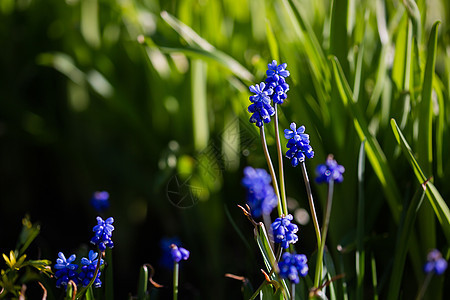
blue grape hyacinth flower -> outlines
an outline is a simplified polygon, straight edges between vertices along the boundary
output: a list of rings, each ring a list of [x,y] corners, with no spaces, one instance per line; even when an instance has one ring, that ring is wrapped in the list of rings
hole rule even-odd
[[[298,230],[298,225],[291,223],[293,217],[290,213],[289,215],[278,218],[273,222],[271,226],[273,233],[275,243],[281,243],[281,246],[285,249],[289,248],[289,244],[297,243],[299,237],[295,234]]]
[[[447,267],[447,261],[443,258],[441,253],[437,249],[433,249],[428,253],[427,257],[427,261],[425,265],[424,266],[424,272],[428,274],[429,273],[434,272],[436,275],[440,275],[444,273]]]
[[[98,253],[93,251],[94,250],[90,250],[88,256],[88,258],[83,257],[81,260],[82,267],[79,275],[79,279],[81,283],[84,287],[89,285],[90,282],[94,276],[96,268],[97,268],[98,260]],[[96,288],[101,287],[102,283],[100,279],[101,272],[99,270],[95,279],[92,285]],[[104,263],[103,259],[100,258],[100,265],[103,265]]]
[[[287,64],[283,63],[277,66],[277,62],[273,59],[272,63],[268,64],[268,69],[266,72],[267,77],[265,81],[267,84],[266,88],[270,88],[274,90],[272,97],[273,102],[276,104],[282,104],[287,97],[286,93],[289,89],[289,85],[286,83],[285,78],[289,76],[290,72],[286,70]]]
[[[94,209],[99,212],[102,212],[108,209],[110,205],[109,198],[109,193],[106,191],[97,191],[93,193],[93,194],[90,201],[91,204]]]
[[[173,244],[169,247],[171,248],[170,253],[172,257],[173,262],[179,263],[181,260],[186,260],[189,258],[190,254],[190,252],[184,248],[178,246],[174,244]]]
[[[57,289],[63,286],[67,288],[68,283],[72,280],[76,284],[78,284],[78,275],[76,271],[78,269],[78,265],[72,263],[76,260],[76,255],[72,254],[67,260],[62,252],[58,252],[58,258],[56,259],[56,263],[54,267],[57,271],[55,273],[55,277],[57,280],[56,285]]]
[[[109,219],[104,220],[100,217],[97,217],[97,225],[93,227],[93,231],[95,232],[95,236],[91,239],[91,243],[98,246],[100,251],[105,251],[106,247],[113,248],[114,244],[112,240],[111,239],[114,228],[113,224],[114,220],[112,217],[107,218]]]
[[[267,171],[263,169],[255,169],[251,167],[246,167],[244,170],[244,176],[240,183],[246,188],[247,196],[247,203],[251,209],[251,213],[253,217],[259,217],[263,214],[268,216],[277,205],[277,199],[273,188],[271,184],[271,178]]]
[[[298,129],[295,122],[290,123],[290,129],[284,129],[284,135],[287,140],[288,138],[286,157],[291,160],[292,167],[295,167],[302,162],[307,158],[314,158],[314,153],[313,149],[310,145],[309,135],[305,133],[305,126],[301,125]]]
[[[278,264],[279,270],[279,274],[281,278],[289,279],[292,283],[299,284],[299,277],[303,277],[307,275],[309,269],[307,263],[307,259],[305,255],[301,254],[292,254],[288,252],[285,252],[282,257],[281,260]]]
[[[256,95],[249,96],[249,100],[253,103],[249,105],[248,110],[252,115],[249,121],[259,127],[262,127],[264,123],[269,123],[271,119],[270,117],[274,115],[275,111],[270,102],[270,96],[273,92],[273,88],[266,88],[266,84],[262,81],[259,85],[257,84],[250,86],[249,90]]]
[[[334,158],[333,155],[328,155],[325,164],[323,164],[319,165],[316,169],[317,176],[316,181],[318,183],[328,183],[332,180],[338,183],[342,182],[344,178],[342,174],[345,172],[345,168],[341,165],[338,164]]]

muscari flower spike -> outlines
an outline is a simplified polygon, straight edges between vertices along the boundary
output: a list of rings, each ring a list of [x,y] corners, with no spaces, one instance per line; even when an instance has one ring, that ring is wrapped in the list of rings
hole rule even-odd
[[[54,267],[57,271],[55,273],[55,278],[57,279],[56,286],[58,289],[63,285],[66,289],[68,284],[71,280],[77,284],[78,284],[78,275],[75,271],[78,269],[78,265],[71,263],[76,260],[76,255],[72,254],[67,260],[62,252],[58,252],[58,258],[56,259],[56,263]]]
[[[81,283],[84,287],[89,285],[90,282],[94,276],[96,268],[97,268],[98,260],[98,253],[93,251],[94,250],[90,250],[88,256],[88,258],[83,257],[81,260],[82,267],[79,275],[79,279]],[[102,283],[100,279],[101,272],[99,270],[97,275],[92,285],[96,288],[101,287]],[[100,265],[103,265],[104,263],[103,259],[100,258]]]
[[[447,267],[447,261],[443,258],[441,253],[437,249],[433,249],[428,253],[427,257],[427,261],[425,265],[424,266],[424,272],[428,274],[429,273],[434,272],[436,275],[440,275],[444,273]]]
[[[309,135],[305,133],[305,126],[301,125],[298,129],[295,122],[290,123],[290,129],[285,129],[284,132],[285,138],[288,139],[286,157],[291,160],[292,167],[295,167],[301,162],[305,161],[305,158],[314,158],[314,153],[313,149],[310,145]]]
[[[249,105],[248,110],[252,115],[250,118],[250,122],[254,124],[259,127],[262,127],[264,123],[270,122],[270,117],[275,114],[275,110],[270,104],[270,96],[273,92],[273,88],[266,88],[266,84],[262,81],[259,85],[257,84],[250,86],[249,90],[256,95],[249,96],[249,100],[253,103]]]
[[[100,251],[105,251],[106,247],[113,248],[114,244],[112,240],[111,239],[114,228],[113,224],[114,220],[112,217],[110,217],[104,221],[101,217],[97,217],[97,225],[93,227],[93,231],[95,232],[95,236],[91,239],[91,243],[98,246]]]
[[[240,183],[246,188],[247,192],[247,203],[251,209],[251,214],[255,217],[259,217],[263,214],[268,216],[277,205],[277,201],[275,193],[273,188],[271,184],[271,178],[267,171],[263,169],[255,169],[251,167],[246,167],[244,170],[244,177]]]
[[[285,252],[282,257],[281,260],[278,264],[279,270],[279,274],[281,278],[289,279],[292,283],[299,284],[299,276],[303,277],[307,275],[308,271],[307,258],[304,254],[292,254],[288,252]]]
[[[281,243],[281,246],[285,249],[289,248],[289,244],[297,243],[299,237],[295,234],[298,230],[298,225],[291,223],[293,217],[290,213],[289,215],[278,218],[273,222],[271,226],[273,233],[275,243]]]
[[[93,194],[90,201],[91,204],[94,209],[99,212],[102,212],[108,209],[110,205],[109,200],[109,193],[106,191],[97,191],[93,193]]]
[[[316,169],[317,176],[316,181],[318,183],[328,183],[332,180],[335,182],[339,183],[343,181],[343,175],[341,175],[345,172],[345,168],[341,165],[338,164],[334,158],[333,155],[328,155],[325,164],[323,164],[319,165]]]
[[[285,78],[289,76],[290,72],[286,70],[287,64],[283,63],[277,66],[277,62],[273,59],[272,63],[268,64],[268,69],[266,72],[267,78],[265,80],[268,86],[267,88],[271,88],[274,90],[272,98],[273,102],[277,104],[282,104],[287,97],[286,93],[289,89],[289,85],[286,83]]]
[[[179,263],[181,260],[186,260],[189,258],[190,254],[190,252],[184,248],[178,246],[174,244],[170,245],[170,249],[171,247],[170,253],[172,257],[173,262]]]

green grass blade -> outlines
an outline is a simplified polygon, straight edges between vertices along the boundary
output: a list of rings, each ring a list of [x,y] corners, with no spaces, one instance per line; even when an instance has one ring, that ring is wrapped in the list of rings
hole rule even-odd
[[[191,63],[191,90],[192,112],[192,116],[194,140],[194,145],[196,150],[199,151],[206,148],[209,138],[209,131],[208,120],[206,91],[207,87],[207,66],[205,62],[194,58]]]
[[[371,259],[372,283],[374,294],[373,300],[378,300],[378,283],[376,267],[376,261],[374,256],[372,252]]]
[[[348,0],[332,0],[331,3],[331,11],[330,34],[330,46],[329,53],[337,57],[341,63],[346,74],[348,70],[347,60],[348,50],[347,20],[348,16]]]
[[[432,206],[442,228],[448,242],[450,242],[450,212],[448,207],[446,203],[438,191],[433,184],[427,179],[418,163],[413,154],[410,147],[399,128],[395,120],[391,118],[391,124],[393,132],[398,143],[401,147],[405,156],[413,169],[417,179],[419,183],[426,186],[426,195]]]
[[[164,11],[161,12],[161,16],[165,22],[175,30],[186,42],[190,46],[184,51],[178,48],[178,52],[191,52],[198,53],[213,59],[220,64],[226,67],[230,70],[237,76],[245,80],[252,81],[254,80],[254,76],[244,67],[238,62],[230,56],[218,50],[208,42],[197,34],[194,30],[168,13]],[[162,46],[161,50],[169,50],[172,48],[163,48]],[[190,48],[191,51],[186,50]]]
[[[269,20],[266,20],[266,30],[267,40],[270,52],[272,59],[276,60],[279,64],[280,63],[279,52],[278,44],[276,38]]]
[[[368,126],[362,113],[353,98],[353,94],[346,80],[342,69],[336,57],[331,57],[332,69],[333,69],[334,79],[344,105],[347,107],[353,120],[354,125],[359,137],[362,141],[366,139],[366,152],[370,162],[377,176],[381,183],[387,199],[390,209],[395,221],[398,222],[400,215],[401,206],[399,203],[400,195],[395,184],[393,184],[395,181],[385,156],[379,144],[369,131]]]
[[[143,265],[140,270],[139,280],[138,285],[138,290],[137,292],[138,300],[144,300],[147,298],[146,293],[147,295],[148,278],[149,274],[147,266]]]
[[[364,285],[365,261],[364,238],[364,212],[365,208],[364,201],[364,184],[365,162],[365,141],[362,141],[360,148],[358,162],[358,207],[357,224],[356,251],[356,274],[357,278],[356,299],[364,299]]]
[[[277,270],[278,266],[277,261],[270,244],[268,236],[263,223],[259,223],[257,227],[255,227],[255,238],[261,253],[267,269],[269,273],[275,268],[271,278],[272,280],[276,280],[278,276],[277,275]],[[289,298],[290,296],[289,287],[286,280],[280,280],[282,284],[283,292]]]
[[[422,94],[418,119],[419,125],[418,146],[417,151],[419,164],[422,166],[423,172],[429,176],[432,174],[433,151],[432,144],[432,125],[433,111],[432,94],[433,82],[436,59],[438,26],[440,22],[435,22],[431,31],[427,49],[427,57],[423,81]]]
[[[410,238],[413,232],[414,223],[419,209],[421,205],[425,195],[424,189],[422,192],[418,191],[414,196],[412,201],[408,208],[405,218],[400,227],[394,258],[394,264],[391,277],[388,295],[388,300],[393,300],[398,299],[399,293],[401,286],[402,276],[404,271],[404,267],[408,250]]]

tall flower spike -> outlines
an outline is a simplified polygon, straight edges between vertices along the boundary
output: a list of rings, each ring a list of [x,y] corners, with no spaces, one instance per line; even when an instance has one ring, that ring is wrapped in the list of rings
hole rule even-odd
[[[72,254],[67,260],[62,252],[58,252],[58,258],[56,259],[56,263],[54,267],[57,271],[55,273],[55,278],[57,279],[56,286],[58,289],[62,286],[67,287],[69,281],[71,280],[78,284],[78,275],[75,271],[78,269],[78,265],[71,263],[76,260],[76,255]]]
[[[291,223],[294,217],[290,214],[285,217],[277,218],[271,225],[275,242],[276,243],[281,243],[281,246],[285,249],[289,248],[289,244],[297,243],[298,239],[297,235],[295,234],[298,230],[298,225]]]
[[[433,249],[428,253],[427,258],[427,262],[424,266],[424,272],[428,274],[429,273],[433,272],[437,275],[440,275],[444,273],[447,267],[447,262],[442,256],[438,249]]]
[[[186,260],[189,258],[190,254],[190,252],[184,248],[178,246],[174,244],[170,245],[171,250],[170,251],[172,258],[173,261],[177,263],[181,261],[182,260]]]
[[[343,175],[341,175],[345,172],[345,168],[341,165],[338,164],[334,158],[333,155],[328,155],[325,164],[323,164],[319,165],[316,169],[317,176],[316,181],[318,183],[328,183],[332,180],[337,183],[339,183],[343,181]]]
[[[305,126],[301,125],[298,129],[293,121],[290,125],[290,129],[285,129],[284,131],[286,140],[288,138],[286,157],[291,160],[292,167],[295,167],[301,162],[305,161],[305,158],[314,158],[314,153],[313,149],[310,145],[309,135],[305,133]]]
[[[275,110],[270,104],[270,96],[273,92],[273,88],[267,88],[265,83],[261,82],[260,84],[253,85],[249,87],[250,91],[256,95],[249,96],[249,100],[253,103],[249,105],[248,110],[252,115],[250,119],[250,123],[255,123],[257,127],[262,127],[264,123],[270,122],[270,117],[275,114]]]
[[[281,260],[278,264],[280,271],[279,276],[283,278],[289,279],[292,283],[299,284],[299,276],[303,277],[307,275],[308,271],[307,259],[305,255],[301,254],[290,254],[289,252],[285,252],[282,257]]]
[[[97,217],[97,225],[93,227],[93,231],[95,232],[95,236],[91,239],[91,243],[98,246],[100,251],[105,251],[106,247],[113,248],[114,244],[112,240],[111,239],[114,228],[113,224],[114,220],[112,217],[108,218],[105,222],[101,217]]]
[[[93,251],[94,250],[90,250],[88,256],[88,258],[83,257],[81,260],[82,267],[79,275],[79,279],[81,283],[84,287],[88,285],[94,276],[96,268],[97,268],[98,260],[98,253]],[[102,283],[100,279],[101,272],[99,270],[93,284],[95,288],[101,287]],[[103,259],[100,258],[100,265],[103,265],[104,263]]]
[[[284,79],[290,75],[289,71],[286,70],[287,64],[285,63],[278,65],[274,59],[271,64],[268,64],[268,70],[266,71],[267,79],[265,80],[268,85],[268,88],[272,88],[274,91],[272,98],[273,102],[277,104],[282,104],[287,97],[286,93],[289,89],[289,86]]]
[[[251,212],[254,217],[259,217],[263,214],[268,215],[277,205],[277,199],[273,188],[271,184],[271,178],[269,174],[263,169],[255,169],[251,167],[246,167],[244,170],[244,177],[241,182],[247,191],[247,202],[251,209]]]

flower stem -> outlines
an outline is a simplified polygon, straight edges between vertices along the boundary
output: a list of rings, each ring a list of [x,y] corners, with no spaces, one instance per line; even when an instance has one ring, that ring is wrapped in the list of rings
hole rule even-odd
[[[276,178],[275,171],[271,160],[266,141],[264,129],[264,126],[261,126],[260,129],[261,142],[262,142],[263,149],[266,160],[272,180],[274,189],[277,197],[278,203],[277,207],[279,216],[281,217],[283,213],[283,209],[280,196],[277,179]]]
[[[320,281],[322,276],[323,268],[323,263],[324,250],[329,223],[330,219],[332,204],[334,184],[334,180],[330,180],[328,184],[328,193],[326,209],[324,219],[322,230],[322,237],[319,249],[317,256],[316,268],[315,273],[314,287],[317,288],[319,287],[321,283]]]
[[[305,184],[310,208],[316,235],[317,243],[317,247],[320,248],[321,240],[320,228],[318,222],[317,216],[314,204],[312,193],[308,176],[305,162],[303,162],[305,161],[301,162],[301,167]]]
[[[177,300],[178,296],[178,287],[179,269],[179,264],[178,262],[174,262],[173,280],[173,300]]]
[[[424,296],[430,282],[433,274],[433,272],[429,272],[426,277],[422,286],[416,298],[416,300],[421,300]]]
[[[277,144],[278,164],[280,188],[284,215],[288,215],[288,210],[287,205],[285,188],[284,175],[283,160],[282,149],[280,139],[278,120],[277,104],[275,103],[274,107],[275,113],[274,119],[275,133],[276,140]]]
[[[294,300],[295,298],[295,290],[296,284],[292,282],[291,285],[291,299]]]

